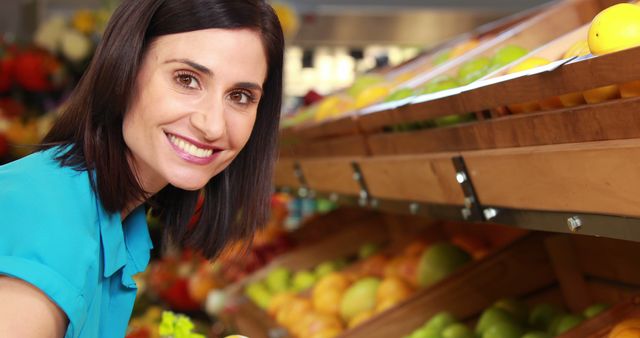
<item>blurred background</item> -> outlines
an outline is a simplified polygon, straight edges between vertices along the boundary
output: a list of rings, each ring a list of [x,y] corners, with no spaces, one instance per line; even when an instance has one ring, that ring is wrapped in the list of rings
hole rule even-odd
[[[436,45],[482,24],[543,3],[543,0],[454,0],[291,0],[284,2],[273,2],[280,10],[287,35],[285,86],[286,104],[285,111],[293,109],[305,95],[312,90],[322,96],[352,83],[356,74],[366,72],[377,67],[399,64]],[[26,44],[39,37],[39,45],[47,44],[60,29],[55,18],[73,19],[79,10],[88,9],[100,14],[97,20],[88,16],[77,18],[75,26],[85,33],[101,29],[102,23],[117,4],[118,0],[2,0],[0,4],[0,33],[5,41]],[[85,45],[77,35],[75,41],[66,45],[77,44],[76,49],[86,49]],[[83,51],[78,50],[75,59],[84,58]],[[50,23],[53,18],[54,23],[44,30],[43,24]],[[65,49],[73,49],[72,45]]]

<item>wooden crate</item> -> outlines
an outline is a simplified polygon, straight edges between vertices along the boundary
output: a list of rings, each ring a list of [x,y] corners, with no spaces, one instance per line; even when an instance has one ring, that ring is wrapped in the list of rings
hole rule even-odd
[[[366,135],[362,134],[354,134],[352,135],[338,136],[329,138],[317,139],[310,139],[292,146],[292,153],[297,158],[339,157],[348,156],[368,156],[370,153],[366,139]]]
[[[358,161],[365,179],[370,195],[374,198],[395,200],[405,200],[438,204],[464,205],[464,197],[461,189],[455,178],[456,172],[451,159],[458,154],[452,153],[441,153],[428,155],[410,156],[365,158]]]
[[[278,324],[262,310],[242,295],[242,290],[248,283],[263,279],[275,267],[286,267],[292,271],[311,269],[322,262],[354,255],[363,243],[376,243],[387,248],[383,250],[388,253],[401,252],[407,244],[417,237],[437,239],[454,237],[462,234],[475,236],[492,247],[502,247],[528,234],[523,230],[491,224],[476,224],[472,227],[460,223],[432,221],[419,217],[370,212],[363,213],[351,208],[344,211],[339,210],[330,215],[321,217],[313,221],[327,226],[327,232],[331,232],[330,228],[338,226],[344,228],[335,234],[279,257],[262,269],[253,274],[249,278],[227,288],[227,293],[236,300],[232,316],[239,333],[255,338],[267,338],[270,332],[282,331]],[[413,297],[417,297],[424,292],[420,291]],[[314,229],[322,228],[315,224]],[[311,239],[308,233],[303,236]]]
[[[400,133],[381,133],[368,136],[369,147],[373,156],[384,156],[398,154],[418,154],[447,151],[455,151],[520,147],[594,141],[636,138],[640,137],[640,131],[634,127],[640,120],[640,98],[631,98],[595,104],[536,113],[516,115],[447,127]]]
[[[599,11],[616,3],[623,2],[618,0],[579,0],[560,2],[539,14],[514,27],[508,31],[485,43],[464,56],[432,70],[410,81],[406,85],[412,87],[418,86],[440,75],[455,75],[460,65],[480,56],[491,56],[499,48],[508,45],[517,45],[533,50],[555,39],[560,35],[567,33],[589,22]],[[368,131],[379,131],[383,125],[391,125],[414,121],[411,117],[412,113],[401,107],[400,114],[392,109],[360,116],[359,121],[363,130]],[[439,112],[429,113],[425,112],[420,120],[424,120],[445,115],[482,111],[482,109],[462,110],[448,108],[455,108],[455,102],[449,102],[441,106],[437,101],[443,100],[452,101],[447,98],[440,98],[440,93],[431,95],[434,99],[425,98],[420,101],[426,100],[421,106],[436,104],[435,110],[441,109]],[[494,94],[504,95],[505,91]],[[464,104],[458,108],[466,108]],[[466,92],[470,89],[462,88]]]
[[[512,115],[448,127],[423,130],[412,132],[370,134],[367,138],[372,155],[411,154],[442,151],[467,150],[578,142],[639,137],[633,123],[637,118],[640,99],[636,97],[529,114]],[[640,56],[640,47],[567,64],[552,71],[514,78],[506,81],[494,83],[452,96],[422,103],[405,106],[388,113],[372,114],[370,120],[362,122],[363,129],[372,131],[383,126],[434,118],[448,113],[455,114],[489,110],[511,104],[534,101],[564,94],[579,92],[597,87],[632,81],[640,78],[640,68],[631,61]],[[629,64],[629,67],[619,68],[619,64]]]
[[[339,336],[341,338],[354,338],[401,337],[421,326],[432,316],[441,311],[448,311],[461,320],[472,323],[482,310],[490,306],[495,300],[506,297],[518,297],[531,304],[541,301],[564,304],[567,308],[581,311],[592,302],[624,302],[635,299],[631,296],[640,292],[640,279],[638,275],[640,268],[640,244],[616,240],[564,235],[550,237],[534,234],[510,245],[495,255],[462,269],[449,278],[399,306],[390,310]],[[613,325],[608,319],[615,319],[620,310],[615,307],[595,318],[595,322],[604,322],[596,325],[590,320],[562,336],[564,338],[607,337],[603,335],[580,335],[594,326],[600,327]],[[594,251],[600,256],[594,259]]]
[[[481,204],[516,209],[580,212],[638,217],[640,198],[637,193],[640,180],[640,165],[634,159],[640,156],[640,138],[630,140],[608,141],[559,145],[488,150],[462,153]]]

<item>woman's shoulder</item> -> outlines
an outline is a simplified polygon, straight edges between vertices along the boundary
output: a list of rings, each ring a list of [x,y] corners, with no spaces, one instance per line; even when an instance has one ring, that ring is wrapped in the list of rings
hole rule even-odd
[[[37,152],[23,158],[0,167],[0,216],[0,223],[13,221],[18,218],[24,221],[46,220],[49,225],[66,222],[68,224],[83,222],[96,217],[96,202],[86,171],[79,171],[69,167],[63,166],[56,160],[58,149],[52,148]]]
[[[78,170],[70,167],[64,166],[56,159],[62,149],[56,147],[40,151],[34,153],[10,163],[0,166],[0,194],[5,194],[18,195],[25,194],[34,195],[35,193],[49,195],[53,195],[58,199],[68,197],[69,194],[73,194],[75,198],[84,197],[83,194],[90,194],[91,192],[89,179],[86,171]]]

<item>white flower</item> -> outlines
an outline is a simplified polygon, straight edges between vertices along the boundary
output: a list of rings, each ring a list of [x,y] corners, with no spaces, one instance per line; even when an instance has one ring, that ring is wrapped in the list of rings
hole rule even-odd
[[[74,30],[66,30],[63,34],[61,40],[61,46],[63,55],[72,61],[81,61],[87,57],[90,53],[92,49],[92,43],[89,38],[82,34]]]
[[[66,23],[65,19],[61,16],[54,16],[40,24],[40,25],[34,35],[34,42],[36,45],[46,49],[54,54],[58,50],[61,38],[66,29]]]

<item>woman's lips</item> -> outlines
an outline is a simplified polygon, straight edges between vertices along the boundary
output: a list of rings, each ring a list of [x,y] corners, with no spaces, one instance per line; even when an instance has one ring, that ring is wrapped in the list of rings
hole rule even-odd
[[[209,163],[215,159],[221,150],[214,147],[197,142],[184,137],[169,133],[165,133],[169,142],[178,155],[185,160],[192,163],[201,165]]]

